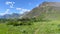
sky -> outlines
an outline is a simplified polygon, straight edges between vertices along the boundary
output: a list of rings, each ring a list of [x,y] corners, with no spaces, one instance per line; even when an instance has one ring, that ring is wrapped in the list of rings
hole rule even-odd
[[[22,14],[27,11],[28,12],[39,5],[40,4],[45,1],[52,2],[60,2],[60,0],[0,0],[0,15],[10,14],[13,13],[17,13]]]

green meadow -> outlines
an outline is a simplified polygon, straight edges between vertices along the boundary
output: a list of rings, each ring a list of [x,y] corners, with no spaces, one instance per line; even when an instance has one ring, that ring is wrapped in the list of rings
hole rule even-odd
[[[33,25],[26,25],[16,26],[10,25],[6,25],[6,23],[1,23],[0,26],[0,34],[60,34],[60,20],[56,20],[54,21],[53,19],[52,21],[40,22],[34,22]]]

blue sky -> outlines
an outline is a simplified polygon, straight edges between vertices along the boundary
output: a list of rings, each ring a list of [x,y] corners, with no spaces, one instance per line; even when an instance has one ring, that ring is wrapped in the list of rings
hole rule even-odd
[[[8,14],[15,13],[20,13],[21,14],[27,11],[29,11],[40,4],[45,1],[52,2],[60,2],[60,0],[0,0],[0,15]]]

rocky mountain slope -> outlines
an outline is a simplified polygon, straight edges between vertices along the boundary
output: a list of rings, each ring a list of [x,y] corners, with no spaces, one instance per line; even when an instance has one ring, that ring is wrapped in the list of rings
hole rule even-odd
[[[43,2],[43,3],[39,5],[39,6],[34,8],[27,14],[23,16],[23,18],[27,18],[28,16],[28,18],[35,17],[43,17],[49,19],[59,19],[60,15],[60,2]]]

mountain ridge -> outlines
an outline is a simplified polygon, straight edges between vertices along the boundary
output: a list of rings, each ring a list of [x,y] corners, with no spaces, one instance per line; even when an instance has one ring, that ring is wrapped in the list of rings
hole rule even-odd
[[[2,16],[0,16],[0,18],[3,18],[7,19],[12,18],[10,19],[14,18],[18,18],[22,15],[17,13],[13,13],[11,14],[6,14]]]
[[[56,17],[60,17],[56,15],[59,15],[60,13],[60,4],[59,6],[60,2],[43,2],[43,3],[39,5],[39,6],[34,8],[27,14],[22,17],[22,18],[26,18],[29,17],[27,18],[35,17],[39,17],[40,15],[40,17],[44,15],[44,17],[48,19],[48,18],[52,18],[50,19],[54,18],[55,20]]]

